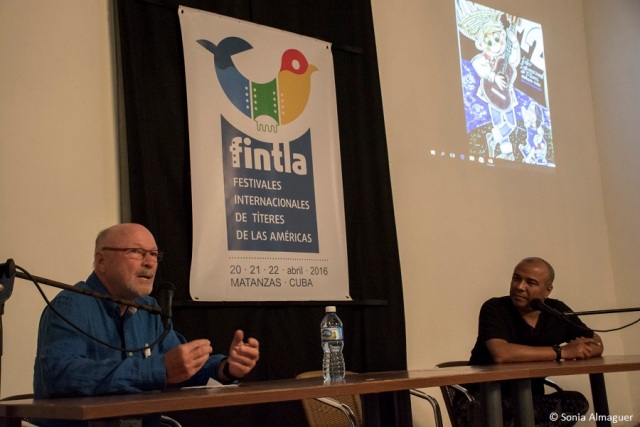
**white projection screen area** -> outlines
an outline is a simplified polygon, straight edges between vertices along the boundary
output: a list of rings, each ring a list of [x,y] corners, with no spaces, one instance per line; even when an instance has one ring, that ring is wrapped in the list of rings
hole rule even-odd
[[[465,114],[467,140],[457,146],[435,148],[429,153],[433,156],[452,158],[493,166],[498,165],[543,168],[552,168],[556,167],[548,99],[542,26],[521,17],[465,0],[456,0],[456,20],[458,36],[463,101]]]

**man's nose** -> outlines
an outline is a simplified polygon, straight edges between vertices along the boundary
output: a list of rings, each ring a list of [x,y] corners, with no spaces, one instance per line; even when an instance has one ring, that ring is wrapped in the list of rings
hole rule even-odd
[[[152,266],[156,264],[157,264],[157,258],[153,257],[148,251],[143,257],[142,261],[145,266]]]

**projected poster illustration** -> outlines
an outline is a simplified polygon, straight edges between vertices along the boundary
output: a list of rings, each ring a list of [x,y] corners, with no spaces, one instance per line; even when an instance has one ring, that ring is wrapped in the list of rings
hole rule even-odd
[[[430,154],[449,157],[496,166],[501,164],[512,165],[526,164],[549,168],[556,166],[549,107],[542,26],[521,17],[465,0],[456,0],[456,21],[458,33],[461,76],[467,135],[466,147],[458,147],[452,150],[433,150]]]

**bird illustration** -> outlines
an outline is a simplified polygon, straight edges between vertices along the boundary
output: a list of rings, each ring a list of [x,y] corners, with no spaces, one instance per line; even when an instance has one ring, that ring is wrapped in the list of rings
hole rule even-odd
[[[311,86],[311,76],[313,72],[318,71],[317,67],[309,63],[304,55],[296,49],[288,49],[282,55],[280,70],[273,80],[262,83],[251,81],[238,70],[233,61],[232,56],[254,48],[246,41],[237,37],[227,37],[220,41],[217,45],[207,40],[201,39],[196,41],[214,55],[214,68],[220,85],[227,97],[236,108],[248,117],[255,120],[259,131],[277,132],[278,126],[290,123],[296,119],[304,110],[308,102]]]

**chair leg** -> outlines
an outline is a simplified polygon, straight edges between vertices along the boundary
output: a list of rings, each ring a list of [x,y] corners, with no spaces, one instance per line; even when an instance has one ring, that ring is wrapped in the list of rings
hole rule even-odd
[[[416,389],[411,389],[410,394],[417,397],[428,401],[431,405],[433,409],[435,421],[435,427],[443,427],[442,415],[441,414],[440,406],[436,399],[428,394]]]
[[[181,424],[177,422],[177,421],[170,417],[165,415],[161,415],[161,426],[164,427],[181,427]]]
[[[351,427],[356,427],[358,426],[356,417],[352,410],[349,406],[334,399],[329,398],[325,397],[317,398],[314,399],[335,408],[343,412],[347,418],[349,422]]]

